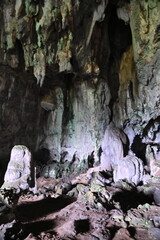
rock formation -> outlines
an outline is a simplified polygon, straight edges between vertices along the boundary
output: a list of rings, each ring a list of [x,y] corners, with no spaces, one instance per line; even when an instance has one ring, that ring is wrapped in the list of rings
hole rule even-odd
[[[4,182],[0,189],[3,189],[8,190],[15,189],[18,194],[21,190],[27,190],[35,192],[36,190],[36,182],[35,178],[36,174],[35,168],[33,164],[31,154],[27,147],[26,147],[22,145],[16,145],[18,146],[14,146],[11,152],[11,155],[4,178]]]
[[[129,181],[127,182],[133,183],[136,185],[142,181],[143,179],[144,172],[144,168],[142,160],[137,158],[136,156],[128,155],[122,159],[121,160],[120,162],[115,165],[113,172],[113,178],[115,182],[116,182],[123,179]]]
[[[107,128],[105,132],[101,147],[102,148],[101,161],[101,170],[113,170],[115,165],[119,164],[123,158],[124,156],[124,149],[123,145],[127,144],[127,139],[124,133],[119,129],[115,127],[113,123],[110,123]]]

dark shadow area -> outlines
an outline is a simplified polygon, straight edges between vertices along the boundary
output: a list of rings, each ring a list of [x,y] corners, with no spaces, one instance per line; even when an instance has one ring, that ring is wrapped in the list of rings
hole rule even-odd
[[[51,230],[56,226],[53,220],[49,220],[45,221],[40,221],[32,223],[24,224],[22,224],[22,228],[25,234],[28,234],[32,232],[32,233],[36,235],[37,234],[41,232]]]
[[[109,104],[111,111],[112,109],[114,104],[118,97],[119,85],[119,76],[120,62],[124,52],[132,45],[132,34],[131,32],[130,25],[125,23],[124,21],[118,18],[117,13],[117,9],[119,1],[113,2],[114,1],[109,1],[106,11],[106,13],[109,17],[108,24],[108,32],[110,48],[110,54],[108,64],[108,82],[110,90],[111,95],[111,99]]]
[[[111,171],[103,171],[99,172],[101,174],[99,175],[106,179],[113,177],[113,172]]]
[[[74,224],[77,235],[79,233],[85,233],[89,231],[90,229],[90,224],[89,219],[83,219],[81,220],[75,220]]]
[[[61,209],[74,202],[77,199],[66,196],[61,196],[57,198],[50,198],[44,199],[40,201],[34,202],[30,202],[22,204],[16,207],[15,211],[16,217],[16,219],[20,221],[24,221],[33,220],[43,216],[50,213],[53,213],[60,210]]]
[[[109,233],[110,231],[110,236],[109,240],[112,240],[116,233],[120,228],[115,226],[113,227],[108,227]]]
[[[47,221],[42,221],[26,224],[22,224],[19,222],[14,223],[14,224],[10,229],[9,227],[6,231],[4,240],[11,240],[9,239],[16,240],[22,240],[26,239],[27,235],[28,236],[31,232],[33,236],[37,236],[40,232],[44,231],[51,231],[52,235],[52,236],[57,234],[53,231],[53,229],[55,226],[55,224],[53,220],[45,220]]]
[[[142,142],[142,138],[138,135],[136,135],[132,144],[131,149],[136,155],[138,158],[142,159],[145,164],[146,164],[145,156],[146,150],[146,144]]]
[[[20,40],[18,39],[16,39],[15,46],[18,58],[20,60],[18,65],[18,69],[16,70],[20,71],[24,71],[25,67],[25,63],[24,52],[22,44]]]
[[[148,135],[148,133],[152,132],[152,137],[151,135],[149,139],[148,137],[148,141],[150,140],[151,142],[155,140],[156,138],[156,134],[160,132],[160,116],[159,116],[155,119],[151,119],[146,126],[143,131],[143,137],[147,137]]]
[[[137,208],[138,206],[138,205],[147,203],[152,204],[153,200],[153,196],[151,195],[146,195],[142,192],[139,193],[135,190],[131,191],[126,191],[115,193],[114,197],[113,195],[113,199],[115,202],[119,202],[121,207],[122,211],[126,213],[129,209],[133,208]]]
[[[33,157],[38,163],[45,164],[50,160],[50,155],[49,150],[45,148],[42,148],[40,149],[36,152],[33,154]]]
[[[0,188],[4,182],[4,176],[7,169],[8,164],[8,160],[5,159],[1,159],[0,164]],[[8,158],[9,160],[9,157]]]
[[[132,238],[133,237],[134,237],[136,233],[136,231],[135,227],[130,227],[126,230],[128,230]]]
[[[95,161],[94,154],[94,150],[91,154],[90,156],[89,154],[87,161],[88,159],[88,167],[91,168],[94,166]]]
[[[8,239],[17,240],[24,240],[27,236],[29,234],[26,234],[22,231],[22,227],[21,223],[17,222],[12,225],[14,226],[12,226],[6,230],[5,236],[4,240],[10,240]]]
[[[0,225],[5,224],[7,224],[9,219],[10,219],[10,221],[14,220],[15,216],[14,218],[14,214],[12,214],[12,209],[8,208],[7,206],[0,202]]]
[[[128,155],[129,149],[129,140],[127,135],[125,133],[126,139],[126,143],[124,144],[123,142],[123,145],[124,157]],[[124,132],[123,131],[123,133],[124,133]]]

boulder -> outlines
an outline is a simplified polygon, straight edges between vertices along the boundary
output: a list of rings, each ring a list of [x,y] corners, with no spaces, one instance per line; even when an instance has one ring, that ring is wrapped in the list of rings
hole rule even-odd
[[[142,181],[143,180],[144,170],[144,166],[142,160],[138,158],[134,155],[128,155],[121,160],[114,168],[113,175],[114,182],[118,182],[120,180],[126,180],[131,183],[133,183],[136,185]]]

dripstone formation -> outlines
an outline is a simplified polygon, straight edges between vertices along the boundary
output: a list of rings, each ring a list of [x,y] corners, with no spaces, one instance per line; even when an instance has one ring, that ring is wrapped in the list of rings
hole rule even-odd
[[[160,97],[160,17],[160,1],[156,0],[139,1],[135,0],[38,0],[0,0],[0,7],[0,168],[0,199],[0,239],[42,239],[111,240],[126,240],[159,239],[160,215]]]

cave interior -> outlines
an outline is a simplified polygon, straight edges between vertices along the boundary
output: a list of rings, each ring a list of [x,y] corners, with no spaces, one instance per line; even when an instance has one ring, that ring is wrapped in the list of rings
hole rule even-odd
[[[160,8],[160,1],[156,0],[139,1],[135,0],[59,0],[53,1],[45,0],[0,0],[0,9],[0,141],[0,239],[29,240],[35,239],[88,240],[141,240],[145,238],[149,240],[158,240],[160,235],[160,96],[160,22],[159,18]]]

